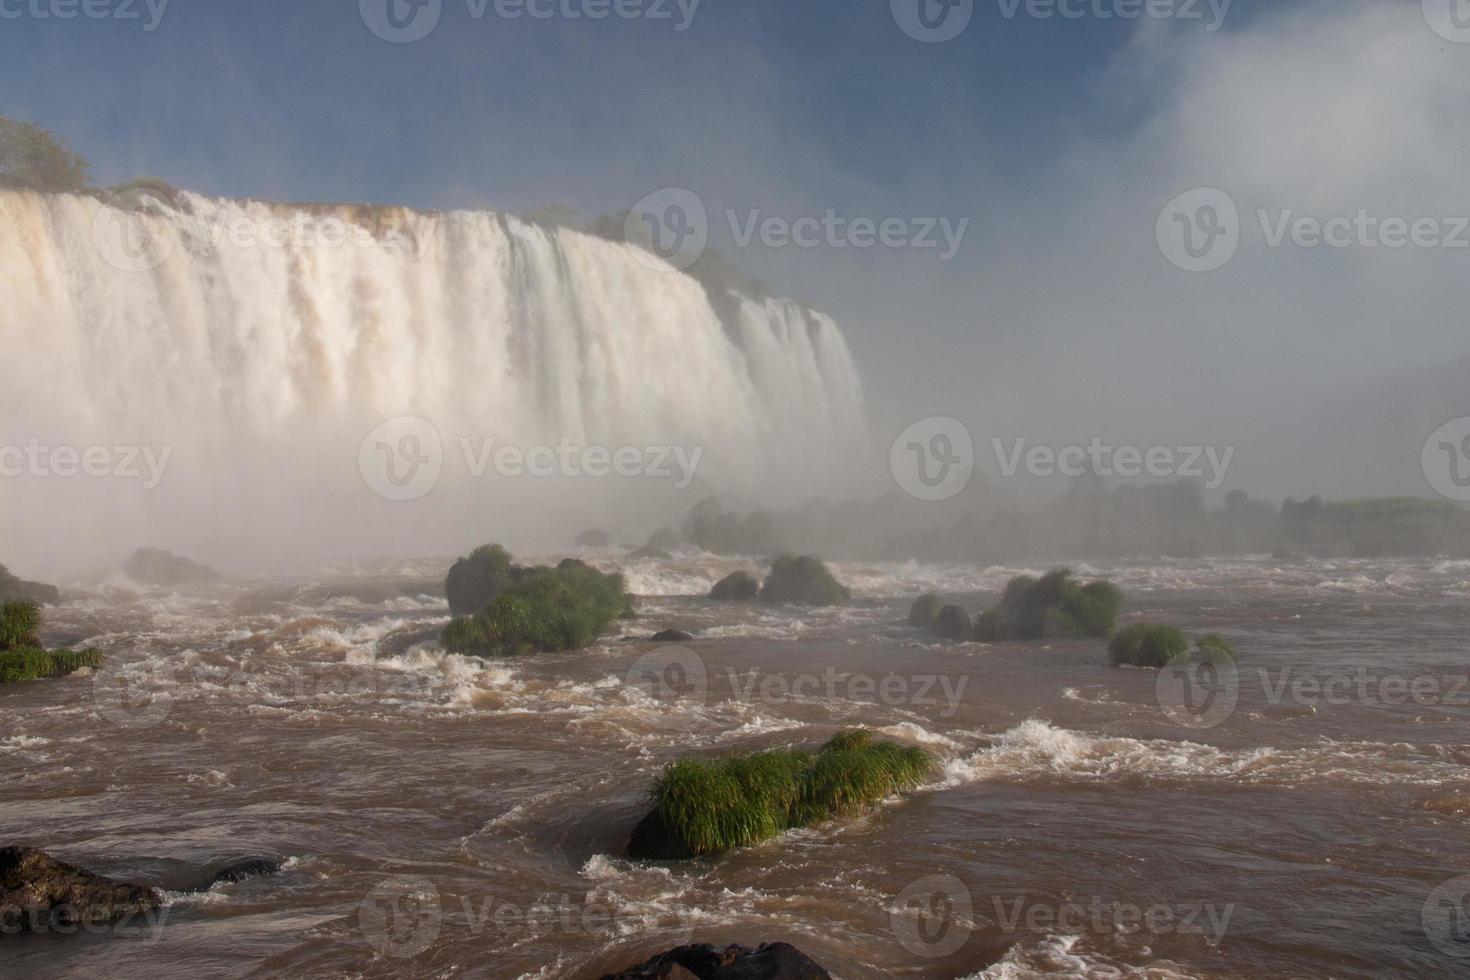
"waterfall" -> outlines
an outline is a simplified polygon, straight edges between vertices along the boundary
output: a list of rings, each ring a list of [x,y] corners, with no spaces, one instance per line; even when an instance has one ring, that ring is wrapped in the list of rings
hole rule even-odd
[[[426,213],[356,205],[296,206],[214,199],[188,193],[135,195],[124,201],[0,190],[0,454],[0,562],[26,558],[49,568],[57,551],[84,550],[102,557],[149,543],[207,552],[365,554],[381,548],[429,553],[530,526],[525,506],[541,503],[537,518],[556,535],[598,515],[595,502],[663,493],[659,522],[676,524],[699,496],[716,491],[773,499],[838,488],[867,443],[859,378],[842,335],[830,318],[789,300],[729,294],[712,301],[702,284],[633,246],[489,212]],[[495,445],[676,446],[702,449],[697,480],[677,496],[659,479],[509,480],[465,468],[487,439]],[[443,472],[432,491],[412,501],[381,499],[359,472],[364,438],[385,420],[407,416],[428,421],[442,441]],[[148,456],[167,463],[157,486],[148,486]],[[68,466],[55,447],[70,447],[91,462]],[[140,477],[125,476],[122,457],[131,446]],[[46,475],[21,455],[40,446]]]

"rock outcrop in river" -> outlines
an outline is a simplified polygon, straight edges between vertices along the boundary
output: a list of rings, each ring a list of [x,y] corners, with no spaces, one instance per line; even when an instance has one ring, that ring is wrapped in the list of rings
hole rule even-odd
[[[719,948],[705,944],[681,946],[658,955],[640,965],[618,973],[605,975],[601,980],[831,980],[831,976],[826,970],[795,947],[782,941],[753,948],[734,945]]]

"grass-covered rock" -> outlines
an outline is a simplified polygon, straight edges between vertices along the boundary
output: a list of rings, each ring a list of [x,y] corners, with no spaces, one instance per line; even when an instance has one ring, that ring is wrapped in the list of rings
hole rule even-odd
[[[28,602],[40,605],[60,602],[60,591],[53,585],[23,580],[12,574],[4,565],[0,565],[0,603],[21,602]]]
[[[45,678],[67,674],[83,667],[98,668],[102,663],[102,655],[91,649],[80,651],[61,650],[49,652],[43,649],[37,636],[41,623],[38,607],[28,602],[11,602],[0,606],[0,683],[5,683]]]
[[[39,647],[41,642],[37,639],[41,621],[38,607],[34,603],[22,601],[5,603],[0,609],[0,651],[24,647]]]
[[[933,625],[944,605],[938,596],[931,593],[918,597],[911,606],[908,617],[909,625],[922,629],[927,629]]]
[[[973,638],[973,627],[969,614],[957,605],[946,605],[940,611],[930,628],[930,632],[935,636],[954,641],[967,641]]]
[[[479,547],[453,564],[446,578],[445,591],[453,616],[469,616],[483,610],[494,598],[502,593],[524,570],[514,565],[510,554],[496,543]]]
[[[874,741],[871,730],[850,729],[840,731],[816,753],[785,749],[738,755],[711,761],[682,759],[668,765],[650,792],[652,810],[633,831],[628,856],[640,859],[684,859],[752,845],[789,829],[859,813],[894,794],[918,787],[931,774],[934,762],[923,748]]]
[[[576,559],[565,559],[556,567],[523,568],[513,581],[483,609],[472,616],[453,619],[440,636],[442,645],[450,652],[488,656],[506,656],[579,649],[595,641],[615,618],[632,615],[633,602],[620,573],[605,574]]]
[[[787,554],[776,558],[761,590],[760,598],[762,602],[812,606],[842,605],[851,599],[851,591],[839,583],[821,560],[812,556],[796,556]]]
[[[737,571],[729,574],[715,584],[709,595],[711,599],[730,601],[753,601],[760,597],[761,581],[747,571]]]
[[[982,618],[975,637],[985,643],[1006,639],[1029,640],[1080,637],[1105,638],[1111,634],[1122,604],[1122,592],[1107,580],[1098,580],[1084,584],[1078,583],[1067,569],[1056,569],[1038,579],[1031,576],[1019,576],[1009,582],[999,605]]]
[[[1163,668],[1171,659],[1188,651],[1188,642],[1184,634],[1176,628],[1151,623],[1136,623],[1124,628],[1111,641],[1109,649],[1113,664],[1153,668]]]

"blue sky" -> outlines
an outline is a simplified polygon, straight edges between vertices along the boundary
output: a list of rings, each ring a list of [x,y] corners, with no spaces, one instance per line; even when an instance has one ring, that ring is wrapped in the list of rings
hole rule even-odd
[[[299,200],[357,200],[518,211],[563,202],[586,216],[623,210],[658,187],[691,187],[710,208],[712,242],[748,272],[833,313],[848,335],[864,375],[879,439],[928,414],[955,414],[983,433],[1024,428],[1040,440],[1125,431],[1128,438],[1249,443],[1279,427],[1251,419],[1280,395],[1467,354],[1465,257],[1451,253],[1271,249],[1255,238],[1225,270],[1194,276],[1168,264],[1155,241],[1155,219],[1167,200],[1196,186],[1228,189],[1250,224],[1252,211],[1449,215],[1469,201],[1470,47],[1432,32],[1419,0],[1234,0],[1219,31],[1195,21],[1006,18],[1002,0],[978,0],[966,32],[941,45],[907,37],[887,1],[702,0],[685,32],[671,20],[511,20],[471,16],[467,0],[446,0],[436,29],[416,43],[390,44],[368,30],[356,0],[169,3],[156,31],[137,21],[37,18],[24,11],[57,0],[2,0],[0,46],[0,112],[52,126],[94,161],[99,182],[150,174],[205,193]],[[969,221],[961,251],[949,263],[913,249],[732,248],[725,211],[768,215],[923,216]],[[1320,471],[1279,478],[1281,493],[1319,490]],[[1261,449],[1273,478],[1288,471],[1292,459]],[[1233,397],[1201,402],[1200,377]],[[1131,0],[1086,0],[1111,10]]]

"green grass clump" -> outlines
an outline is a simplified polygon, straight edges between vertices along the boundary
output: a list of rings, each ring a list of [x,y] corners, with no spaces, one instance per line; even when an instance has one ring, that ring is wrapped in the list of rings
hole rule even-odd
[[[942,608],[930,627],[931,634],[946,639],[958,641],[969,641],[973,635],[973,625],[967,612],[959,606],[947,605]]]
[[[49,653],[37,647],[19,647],[0,652],[0,683],[6,683],[54,677],[68,674],[83,667],[100,668],[103,662],[102,656],[97,650],[89,649],[80,651],[60,650]]]
[[[926,630],[933,625],[944,605],[937,595],[931,594],[922,595],[912,604],[908,617],[909,625]]]
[[[650,799],[664,826],[694,855],[711,854],[764,841],[787,829],[854,814],[895,794],[918,786],[932,773],[933,759],[921,748],[873,740],[873,732],[861,729],[841,730],[815,754],[794,750],[780,750],[738,755],[715,761],[680,760],[668,765],[650,792]]]
[[[795,556],[787,554],[776,558],[759,596],[763,602],[815,606],[840,605],[850,600],[852,592],[838,582],[821,560],[812,556]]]
[[[1156,668],[1163,668],[1172,659],[1188,651],[1188,642],[1183,633],[1172,627],[1146,623],[1136,623],[1125,628],[1111,641],[1110,649],[1112,664]]]
[[[441,634],[441,643],[449,652],[487,656],[505,656],[579,649],[595,641],[614,619],[632,614],[632,600],[619,573],[604,574],[577,559],[566,559],[554,568],[542,567],[520,569],[515,579],[478,614],[453,620]]]
[[[745,571],[735,571],[720,580],[712,589],[709,595],[711,599],[730,601],[754,601],[759,597],[761,590],[761,583],[755,576]]]
[[[40,616],[38,607],[33,603],[25,601],[4,603],[0,608],[0,651],[24,647],[36,647],[40,645],[36,637],[40,627]]]
[[[1193,659],[1202,662],[1208,662],[1218,664],[1235,663],[1237,658],[1234,650],[1230,643],[1218,634],[1208,634],[1196,640]]]
[[[985,642],[1011,638],[1025,640],[1078,636],[1104,638],[1111,634],[1123,601],[1121,590],[1107,580],[1098,580],[1083,585],[1074,580],[1069,569],[1055,569],[1038,579],[1030,576],[1018,576],[1009,582],[999,605],[977,623],[977,638]]]
[[[511,555],[497,543],[477,548],[467,556],[456,561],[446,577],[445,590],[453,616],[470,616],[482,610],[526,570],[512,564]]]

